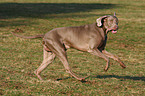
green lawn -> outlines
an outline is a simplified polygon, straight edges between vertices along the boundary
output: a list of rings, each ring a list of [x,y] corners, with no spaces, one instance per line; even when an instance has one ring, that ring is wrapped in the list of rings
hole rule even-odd
[[[145,28],[145,0],[0,0],[0,95],[9,96],[74,96],[145,96]],[[119,29],[117,34],[108,33],[108,42],[106,48],[108,51],[113,53],[119,56],[123,60],[127,67],[126,69],[122,69],[119,64],[111,59],[111,64],[110,68],[108,72],[104,72],[103,68],[105,67],[106,62],[102,59],[85,52],[83,52],[73,49],[69,49],[67,52],[70,65],[75,73],[76,73],[80,76],[89,76],[86,82],[81,82],[72,77],[66,73],[64,67],[57,57],[54,62],[42,72],[41,76],[44,78],[44,81],[40,81],[33,72],[36,70],[41,63],[43,54],[42,51],[42,39],[24,39],[15,37],[11,33],[12,31],[16,31],[20,34],[25,35],[30,35],[41,34],[45,33],[54,28],[59,27],[72,26],[76,26],[93,23],[100,17],[106,15],[110,15],[114,13],[115,11],[119,20]],[[16,30],[18,29],[24,30],[22,32]]]

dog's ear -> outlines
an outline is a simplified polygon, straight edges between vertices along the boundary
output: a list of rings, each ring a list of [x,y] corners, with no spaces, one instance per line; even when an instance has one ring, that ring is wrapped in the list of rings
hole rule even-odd
[[[103,26],[102,25],[102,20],[105,18],[107,18],[107,16],[103,16],[101,17],[96,20],[98,28],[99,27]]]

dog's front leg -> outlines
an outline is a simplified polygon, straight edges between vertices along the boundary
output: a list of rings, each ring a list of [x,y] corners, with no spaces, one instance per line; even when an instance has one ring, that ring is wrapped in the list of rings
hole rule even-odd
[[[88,52],[92,54],[100,57],[107,61],[106,66],[104,70],[107,71],[109,68],[109,58],[103,54],[100,50],[96,49],[92,49],[92,50]]]
[[[126,68],[126,66],[119,58],[119,57],[114,55],[110,53],[105,50],[101,51],[104,52],[102,53],[109,57],[119,62],[122,68]]]

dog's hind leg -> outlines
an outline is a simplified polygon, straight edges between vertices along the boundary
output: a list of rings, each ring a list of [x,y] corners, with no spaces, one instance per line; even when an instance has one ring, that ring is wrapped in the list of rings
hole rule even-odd
[[[70,74],[75,78],[79,80],[83,80],[86,78],[81,78],[75,75],[72,71],[68,62],[66,53],[66,49],[63,43],[59,41],[56,41],[51,44],[50,42],[47,42],[48,46],[49,44],[49,49],[58,57],[63,64],[66,70],[66,72]]]
[[[53,59],[54,61],[55,55],[55,54],[51,52],[46,51],[44,47],[43,52],[43,61],[41,65],[40,65],[36,71],[34,71],[34,72],[41,81],[42,79],[40,75],[41,71],[45,69],[51,62],[52,64]]]
[[[65,68],[67,73],[71,74],[72,76],[78,80],[83,81],[86,79],[81,77],[76,76],[76,74],[72,72],[71,68],[70,67],[65,53],[64,55],[60,56],[59,57],[59,58],[63,64]]]

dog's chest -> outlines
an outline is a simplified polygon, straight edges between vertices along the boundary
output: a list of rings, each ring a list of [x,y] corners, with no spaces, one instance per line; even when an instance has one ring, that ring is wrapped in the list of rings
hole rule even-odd
[[[99,50],[104,50],[107,42],[107,35],[103,38],[102,39],[98,47]]]

